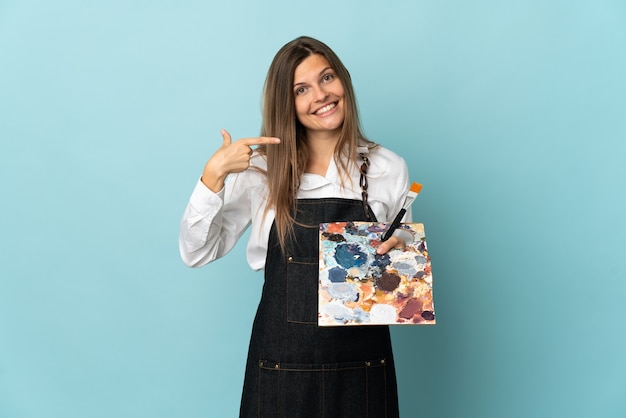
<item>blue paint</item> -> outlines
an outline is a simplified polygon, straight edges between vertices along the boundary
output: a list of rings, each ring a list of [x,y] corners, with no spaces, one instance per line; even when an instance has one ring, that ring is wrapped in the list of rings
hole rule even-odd
[[[335,254],[335,259],[339,265],[347,269],[360,266],[364,264],[367,260],[367,255],[365,252],[361,251],[361,247],[357,244],[341,244],[336,247]]]
[[[355,308],[353,311],[353,318],[352,320],[358,323],[369,322],[370,318],[370,314],[364,311],[360,308]]]
[[[423,271],[419,271],[412,277],[415,278],[420,279],[424,277],[427,274]]]
[[[388,254],[384,254],[380,255],[375,253],[374,257],[374,261],[372,262],[372,266],[378,267],[382,270],[383,270],[388,266],[391,264],[391,259],[389,255]]]
[[[346,280],[347,271],[344,269],[340,267],[334,267],[328,271],[328,277],[331,282],[336,283],[345,282]]]
[[[331,297],[336,300],[340,300],[344,302],[349,301],[355,302],[358,301],[359,297],[358,291],[355,285],[350,283],[344,282],[346,283],[331,283],[328,287],[328,292]]]
[[[404,260],[394,263],[394,267],[400,274],[411,277],[412,276],[416,274],[418,270],[417,265],[413,262],[409,262],[413,260]]]

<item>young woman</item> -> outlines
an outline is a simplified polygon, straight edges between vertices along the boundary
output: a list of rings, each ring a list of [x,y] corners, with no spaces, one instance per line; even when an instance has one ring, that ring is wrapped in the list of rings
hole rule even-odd
[[[302,36],[283,46],[274,57],[265,81],[262,136],[232,141],[228,132],[222,130],[223,144],[208,161],[185,210],[180,229],[180,249],[183,260],[188,266],[199,267],[227,254],[249,225],[252,229],[247,249],[247,261],[254,270],[265,270],[265,281],[261,299],[254,322],[247,363],[240,413],[244,417],[398,417],[396,380],[389,332],[387,326],[317,327],[318,243],[319,223],[352,220],[390,221],[400,210],[409,187],[408,169],[402,158],[365,138],[360,129],[356,101],[349,73],[334,52],[323,42]],[[380,245],[376,252],[381,254],[405,244],[400,237],[394,236]]]

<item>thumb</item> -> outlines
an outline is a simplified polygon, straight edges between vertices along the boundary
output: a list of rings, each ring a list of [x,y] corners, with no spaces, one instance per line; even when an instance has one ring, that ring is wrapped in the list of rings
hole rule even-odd
[[[406,246],[406,242],[402,239],[394,235],[387,240],[381,243],[376,250],[377,254],[384,254],[395,248],[400,250]]]
[[[388,240],[386,241],[381,243],[376,250],[376,253],[380,255],[385,254],[390,251],[393,247],[393,244]]]
[[[223,145],[230,145],[231,143],[231,137],[229,133],[225,130],[223,129],[220,131],[223,138]]]

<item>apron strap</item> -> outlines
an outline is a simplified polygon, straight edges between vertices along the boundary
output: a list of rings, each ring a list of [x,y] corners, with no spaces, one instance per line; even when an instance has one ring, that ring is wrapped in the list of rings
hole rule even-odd
[[[368,221],[372,221],[372,219],[368,202],[368,185],[367,174],[370,163],[368,157],[363,153],[358,153],[363,161],[360,167],[360,179],[359,183],[362,191],[362,198],[363,208]]]

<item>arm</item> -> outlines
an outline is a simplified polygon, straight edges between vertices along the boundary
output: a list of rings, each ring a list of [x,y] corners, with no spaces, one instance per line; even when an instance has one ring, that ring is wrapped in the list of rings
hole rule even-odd
[[[233,142],[226,131],[222,131],[224,141],[221,147],[206,163],[201,180],[196,186],[184,213],[180,226],[179,241],[179,249],[183,262],[190,267],[200,267],[225,255],[232,249],[251,221],[251,208],[249,192],[251,186],[258,182],[259,173],[248,169],[252,152],[251,146],[261,144],[275,144],[279,142],[278,138],[246,138]]]
[[[179,249],[183,262],[190,267],[201,267],[227,254],[234,246],[249,224],[251,219],[247,193],[234,193],[230,189],[227,194],[226,187],[217,193],[212,191],[199,181],[193,192],[186,208],[180,225],[179,240]],[[230,196],[226,201],[225,195]]]

